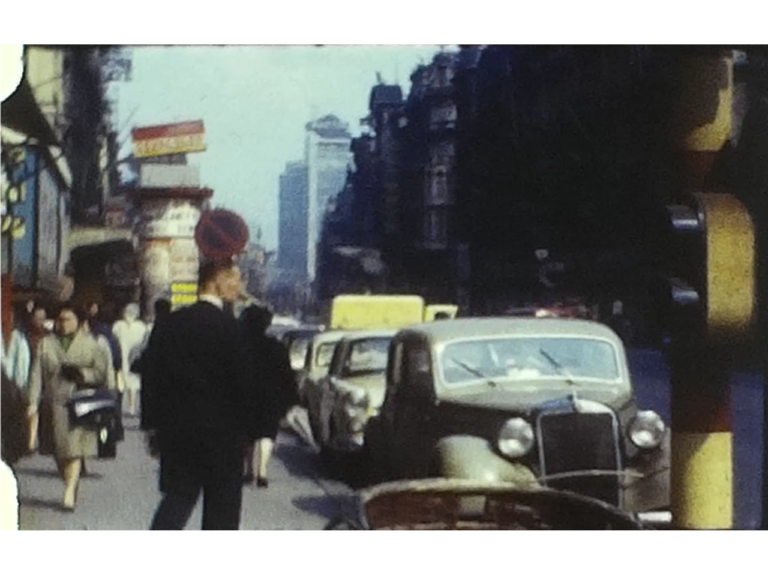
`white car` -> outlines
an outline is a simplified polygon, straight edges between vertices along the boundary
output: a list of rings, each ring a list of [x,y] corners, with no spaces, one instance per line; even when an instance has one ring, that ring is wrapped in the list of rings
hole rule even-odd
[[[301,404],[307,408],[309,419],[313,434],[316,440],[319,431],[318,420],[319,408],[322,395],[319,382],[327,375],[336,346],[345,335],[344,331],[329,331],[315,334],[310,341],[306,351],[304,366],[298,377],[298,391]]]
[[[368,418],[377,413],[384,400],[386,370],[390,343],[397,332],[396,330],[349,332],[336,346],[328,374],[318,382],[320,397],[319,405],[315,407],[315,416],[318,427],[316,438],[326,456],[361,452],[364,442],[363,432]]]

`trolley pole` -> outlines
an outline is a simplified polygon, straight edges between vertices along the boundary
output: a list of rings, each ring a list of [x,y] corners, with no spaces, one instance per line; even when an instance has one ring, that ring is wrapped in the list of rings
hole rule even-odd
[[[730,529],[733,524],[733,438],[730,412],[729,351],[750,337],[755,313],[755,232],[749,213],[734,196],[706,189],[706,181],[715,157],[727,139],[731,128],[732,75],[733,65],[730,53],[700,52],[683,53],[675,62],[677,86],[673,122],[677,152],[679,204],[669,207],[671,226],[676,236],[673,268],[681,277],[672,281],[671,294],[675,308],[670,356],[672,428],[671,507],[674,527],[680,529]]]

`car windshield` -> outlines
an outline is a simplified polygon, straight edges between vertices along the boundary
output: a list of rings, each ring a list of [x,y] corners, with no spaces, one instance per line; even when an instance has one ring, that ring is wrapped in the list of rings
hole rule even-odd
[[[389,346],[391,341],[391,337],[378,337],[357,340],[352,343],[345,365],[345,375],[350,376],[372,373],[379,373],[385,371],[387,363]]]
[[[315,363],[318,368],[329,368],[337,342],[330,342],[328,343],[324,343],[318,346],[315,357]]]
[[[472,340],[450,343],[444,349],[440,357],[440,364],[445,383],[451,387],[483,379],[495,381],[510,380],[527,380],[561,378],[580,380],[616,381],[619,377],[619,367],[616,350],[609,341],[587,338],[563,337],[508,337],[502,338]]]

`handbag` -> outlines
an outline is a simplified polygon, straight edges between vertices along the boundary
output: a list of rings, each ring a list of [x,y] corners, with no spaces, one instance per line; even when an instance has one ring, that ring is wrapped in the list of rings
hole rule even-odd
[[[110,390],[89,388],[75,391],[67,402],[70,425],[74,427],[83,427],[90,430],[100,431],[105,428],[114,429],[119,409],[116,397]]]

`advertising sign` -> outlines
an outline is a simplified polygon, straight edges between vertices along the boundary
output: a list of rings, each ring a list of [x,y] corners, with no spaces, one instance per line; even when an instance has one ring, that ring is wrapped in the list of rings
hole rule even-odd
[[[193,238],[176,238],[171,240],[170,249],[170,274],[172,282],[191,281],[197,280],[199,264],[198,249]]]
[[[154,238],[190,238],[194,237],[196,226],[200,218],[201,210],[192,203],[186,200],[158,200],[154,201],[147,201],[142,208],[143,217],[142,236],[147,239]]]
[[[142,158],[194,152],[201,152],[205,150],[204,133],[204,126],[202,121],[187,122],[137,128],[132,129],[133,151],[135,158]]]

